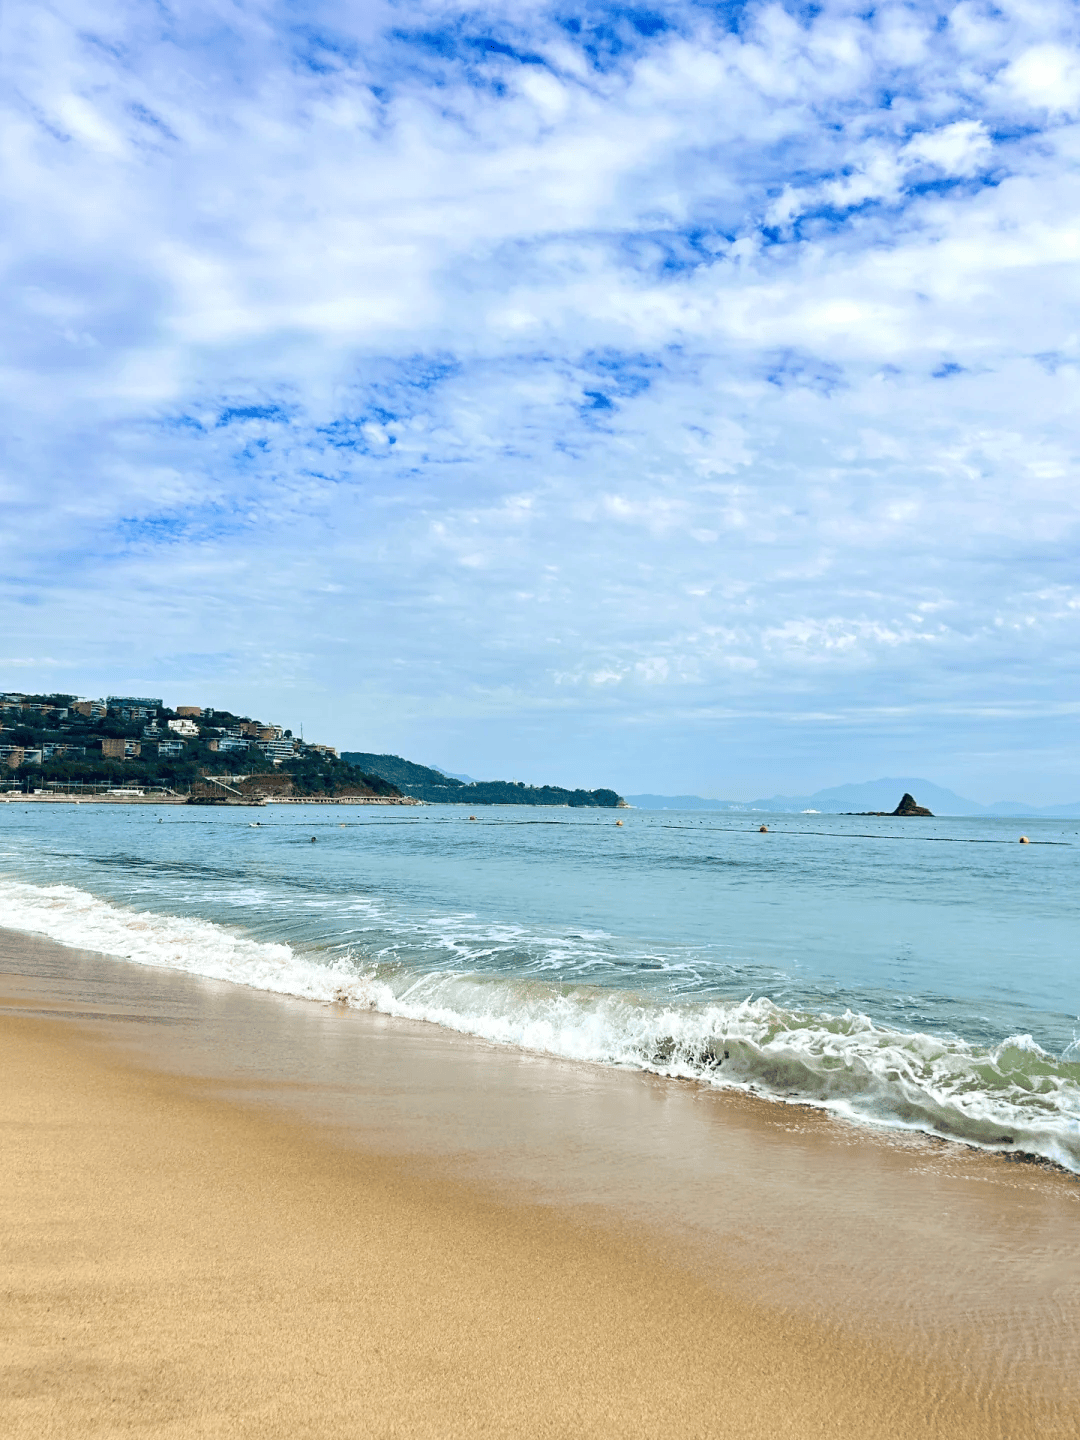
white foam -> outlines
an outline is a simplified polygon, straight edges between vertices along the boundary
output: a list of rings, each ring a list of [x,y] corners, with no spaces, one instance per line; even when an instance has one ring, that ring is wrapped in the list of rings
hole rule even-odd
[[[319,966],[299,959],[288,945],[254,941],[210,921],[126,910],[69,885],[35,886],[8,879],[0,882],[0,925],[13,930],[45,936],[60,943],[143,964],[179,970],[209,978],[225,980],[265,990],[319,1000],[333,999],[342,979],[356,978],[352,968],[340,973],[334,966]]]
[[[323,1002],[336,1001],[436,1024],[497,1043],[582,1061],[612,1064],[753,1091],[774,1099],[819,1106],[862,1121],[925,1131],[982,1146],[1037,1154],[1080,1173],[1080,1058],[1050,1056],[1028,1035],[1012,1036],[991,1048],[878,1026],[869,1017],[850,1011],[837,1015],[786,1010],[763,998],[738,1002],[659,1003],[600,987],[572,987],[437,968],[419,974],[400,965],[365,964],[345,955],[329,961],[298,953],[286,944],[257,941],[213,922],[124,909],[74,887],[0,880],[0,925],[112,956]]]

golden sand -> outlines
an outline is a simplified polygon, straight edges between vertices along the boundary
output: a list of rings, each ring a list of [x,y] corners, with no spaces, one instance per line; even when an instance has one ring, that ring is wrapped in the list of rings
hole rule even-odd
[[[839,1331],[822,1320],[749,1300],[740,1290],[694,1274],[647,1243],[556,1207],[527,1203],[349,1145],[303,1120],[213,1098],[205,1085],[131,1061],[78,1025],[6,1009],[0,1016],[0,1073],[4,1142],[0,1205],[5,1275],[0,1317],[0,1433],[14,1437],[547,1437],[855,1437],[949,1437],[984,1440],[1075,1434],[1077,1413],[1044,1397],[967,1386],[964,1375]]]

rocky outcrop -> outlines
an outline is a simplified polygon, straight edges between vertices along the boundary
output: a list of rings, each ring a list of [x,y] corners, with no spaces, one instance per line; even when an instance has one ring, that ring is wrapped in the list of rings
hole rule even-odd
[[[864,812],[843,812],[851,816],[905,817],[912,816],[929,817],[933,818],[933,812],[926,808],[918,805],[913,796],[906,791],[897,807],[893,812],[876,811]]]
[[[917,816],[932,817],[932,812],[928,809],[917,804],[913,796],[909,793],[905,792],[897,808],[891,813],[895,816]]]

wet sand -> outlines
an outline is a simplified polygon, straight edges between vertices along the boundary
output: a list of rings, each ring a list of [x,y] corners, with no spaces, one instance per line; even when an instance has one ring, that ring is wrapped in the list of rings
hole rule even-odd
[[[433,1028],[264,994],[0,933],[0,1091],[4,1098],[1,1430],[15,1436],[904,1436],[1006,1437],[1074,1435],[1079,1427],[1080,1185],[1067,1176],[919,1139],[881,1137],[813,1113],[650,1078],[504,1051]]]

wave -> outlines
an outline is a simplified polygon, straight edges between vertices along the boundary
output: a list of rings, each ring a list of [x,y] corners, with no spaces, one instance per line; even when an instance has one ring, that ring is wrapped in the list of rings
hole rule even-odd
[[[0,925],[99,953],[322,1002],[336,1002],[436,1024],[489,1041],[573,1060],[621,1066],[824,1108],[854,1120],[914,1130],[987,1148],[1038,1156],[1080,1174],[1080,1044],[1056,1058],[1027,1035],[1010,1036],[993,1047],[886,1027],[857,1012],[831,1014],[780,1007],[767,999],[666,1003],[621,991],[439,968],[420,973],[398,963],[370,962],[346,952],[333,956],[297,950],[286,944],[255,940],[210,921],[124,909],[71,886],[0,881]]]

